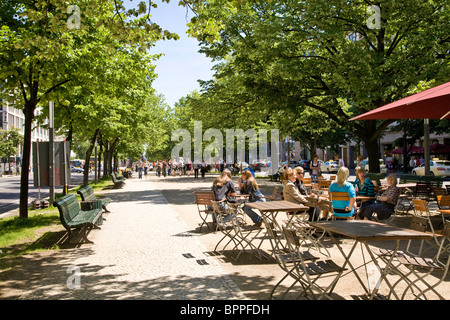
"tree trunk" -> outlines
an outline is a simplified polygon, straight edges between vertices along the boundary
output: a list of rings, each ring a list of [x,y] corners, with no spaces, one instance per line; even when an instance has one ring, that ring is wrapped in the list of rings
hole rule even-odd
[[[380,173],[380,167],[379,156],[378,143],[377,139],[373,140],[365,141],[365,145],[368,153],[369,163],[369,172],[374,173]]]
[[[88,181],[90,164],[90,160],[92,153],[93,150],[95,146],[96,141],[100,131],[100,129],[97,129],[94,134],[93,138],[91,139],[91,143],[89,147],[86,152],[84,168],[83,182],[83,186],[87,186],[89,182]]]
[[[34,117],[34,112],[37,104],[30,100],[25,102],[25,106],[23,111],[25,116],[24,131],[24,137],[22,159],[21,178],[20,193],[19,216],[27,220],[28,216],[28,196],[29,186],[28,188],[29,176],[30,161],[31,151],[31,142],[32,124]]]
[[[99,150],[97,162],[98,164],[98,170],[97,168],[98,177],[97,177],[99,181],[101,178],[101,164],[102,160],[101,160],[103,156],[103,144],[101,143],[99,143],[100,148]],[[100,136],[101,138],[101,135]]]

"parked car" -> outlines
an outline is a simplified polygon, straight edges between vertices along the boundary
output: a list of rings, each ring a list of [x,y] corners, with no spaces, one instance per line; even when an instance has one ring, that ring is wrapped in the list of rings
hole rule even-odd
[[[450,161],[446,160],[432,160],[434,161],[430,161],[430,174],[436,176],[450,176]],[[412,172],[415,175],[425,175],[425,168],[424,164],[413,169]]]
[[[339,169],[339,163],[336,161],[327,161],[321,165],[321,172],[328,172],[326,173],[337,172]]]
[[[268,168],[268,164],[266,162],[262,161],[257,161],[253,163],[250,167],[256,172],[256,171],[260,171],[264,168]]]
[[[380,165],[380,173],[386,173],[387,171],[386,164],[385,164],[383,159],[379,159]],[[369,172],[369,160],[367,159],[362,161],[361,162],[361,167],[365,168],[365,171],[368,172]]]
[[[83,173],[84,171],[84,169],[77,167],[76,167],[72,165],[71,167],[70,165],[70,172]]]
[[[299,166],[301,166],[304,170],[304,172],[309,172],[310,168],[310,162],[312,161],[308,160],[301,160],[299,164]]]

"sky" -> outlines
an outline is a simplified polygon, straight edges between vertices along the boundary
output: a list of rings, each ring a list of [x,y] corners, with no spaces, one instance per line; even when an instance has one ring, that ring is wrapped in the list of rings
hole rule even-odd
[[[178,0],[171,0],[169,4],[156,0],[158,7],[151,10],[152,15],[151,20],[159,25],[165,30],[176,33],[180,36],[180,40],[172,40],[158,41],[150,52],[154,54],[159,53],[164,53],[164,55],[154,62],[158,78],[154,81],[153,86],[159,94],[163,95],[167,104],[173,107],[174,103],[191,92],[200,88],[197,80],[211,80],[213,73],[211,70],[213,63],[205,55],[198,52],[200,48],[196,39],[191,38],[185,33],[187,29],[186,24],[192,16],[192,12],[188,12],[188,18],[186,18],[186,8],[178,6]]]

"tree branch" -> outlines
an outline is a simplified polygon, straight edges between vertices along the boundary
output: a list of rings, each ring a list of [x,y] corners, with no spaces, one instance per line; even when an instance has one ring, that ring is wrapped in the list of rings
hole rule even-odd
[[[46,95],[51,92],[58,87],[61,86],[66,83],[72,80],[70,79],[66,79],[68,80],[65,80],[55,85],[50,88],[36,100],[38,101],[36,102],[40,102],[42,98]]]

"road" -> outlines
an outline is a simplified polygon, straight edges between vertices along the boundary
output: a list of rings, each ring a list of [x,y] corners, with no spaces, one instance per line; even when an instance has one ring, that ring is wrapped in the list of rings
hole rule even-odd
[[[14,210],[18,210],[19,206],[20,192],[20,175],[3,175],[0,179],[0,218],[12,215]],[[30,172],[29,181],[29,186],[28,203],[39,198],[39,190],[33,184],[33,174]],[[69,188],[74,187],[81,184],[84,175],[80,173],[71,173],[71,183]],[[43,187],[40,191],[40,199],[48,198],[49,194],[49,187]],[[60,187],[55,187],[55,193],[61,193],[63,189]],[[93,180],[93,175],[89,175],[89,180]]]

